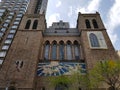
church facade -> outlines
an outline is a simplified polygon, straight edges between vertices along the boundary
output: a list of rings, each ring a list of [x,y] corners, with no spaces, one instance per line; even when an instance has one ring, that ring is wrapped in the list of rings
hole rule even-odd
[[[55,77],[63,75],[71,75],[72,72],[77,71],[80,67],[81,71],[81,74],[85,74],[88,70],[92,68],[96,62],[99,62],[103,60],[113,60],[117,59],[117,55],[107,33],[104,25],[98,12],[94,13],[86,14],[79,13],[78,15],[77,24],[75,28],[70,28],[69,23],[64,21],[54,22],[48,29],[46,22],[45,15],[47,4],[47,0],[43,2],[43,0],[3,0],[0,9],[1,18],[0,35],[1,36],[0,40],[0,90],[59,90],[54,87],[50,87],[48,77]],[[74,90],[81,90],[82,88],[78,85],[74,87],[68,87]],[[6,5],[11,4],[11,8]]]

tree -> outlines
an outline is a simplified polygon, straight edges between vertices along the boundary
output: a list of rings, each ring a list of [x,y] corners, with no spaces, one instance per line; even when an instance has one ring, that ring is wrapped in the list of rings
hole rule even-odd
[[[98,86],[100,83],[106,83],[111,87],[108,89],[113,90],[117,90],[120,86],[120,62],[118,61],[108,60],[106,61],[101,61],[101,62],[96,64],[93,68],[93,69],[89,71],[89,75],[90,83],[92,83],[94,86],[94,83],[92,82],[96,81]]]
[[[50,77],[49,76],[49,80],[51,84],[51,85],[55,87],[55,90],[68,90],[68,84],[69,86],[72,82],[72,80],[69,76],[61,75],[62,76]]]

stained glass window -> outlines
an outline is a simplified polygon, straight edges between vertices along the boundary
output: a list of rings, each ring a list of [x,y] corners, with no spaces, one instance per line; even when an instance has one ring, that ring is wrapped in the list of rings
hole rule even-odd
[[[90,33],[89,38],[90,38],[90,42],[92,47],[100,47],[99,42],[96,35],[94,33]]]
[[[55,40],[52,45],[52,60],[56,60],[57,58],[57,42]]]
[[[70,41],[68,41],[67,44],[67,58],[68,60],[72,60],[72,45]]]
[[[47,60],[49,59],[49,53],[50,45],[49,41],[46,41],[45,46],[44,59]]]
[[[59,50],[59,58],[60,60],[64,60],[64,42],[62,41],[60,41]]]
[[[74,44],[74,50],[75,56],[75,60],[79,60],[80,58],[80,49],[79,45],[77,41],[75,41]]]

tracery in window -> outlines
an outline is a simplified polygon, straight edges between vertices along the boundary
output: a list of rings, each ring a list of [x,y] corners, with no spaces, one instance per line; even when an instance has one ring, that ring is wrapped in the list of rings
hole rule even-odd
[[[90,33],[89,38],[90,38],[90,42],[92,47],[100,47],[99,42],[96,35],[94,33]]]
[[[67,46],[66,44],[67,50],[66,49],[67,52],[67,58],[68,60],[72,60],[72,43],[69,41],[67,41]]]
[[[79,41],[74,41],[74,50],[75,60],[79,60],[80,58],[80,47],[78,46],[80,46],[78,42]]]
[[[44,52],[45,50],[44,55],[44,59],[47,60],[49,59],[49,55],[50,43],[51,42],[47,41],[45,43],[45,47],[43,48],[45,48]]]

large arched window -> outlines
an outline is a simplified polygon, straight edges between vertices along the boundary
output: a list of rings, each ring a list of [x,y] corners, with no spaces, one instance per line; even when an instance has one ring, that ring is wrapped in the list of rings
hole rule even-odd
[[[99,42],[96,35],[94,33],[90,33],[89,38],[90,38],[90,42],[92,47],[99,47],[99,45],[100,47]]]
[[[65,42],[61,41],[59,43],[59,58],[60,60],[64,60],[64,43]]]
[[[49,53],[50,45],[49,41],[46,41],[45,44],[44,50],[45,48],[44,53],[44,59],[47,60],[49,59]]]
[[[91,28],[91,27],[90,23],[88,19],[85,20],[86,26],[87,28]]]
[[[94,28],[98,28],[98,25],[95,19],[92,20],[92,21]]]
[[[76,41],[74,41],[74,50],[75,60],[79,60],[80,58],[80,50],[79,43]]]
[[[72,60],[72,43],[69,41],[67,41],[67,58],[68,60]]]
[[[58,42],[54,41],[52,43],[52,55],[51,59],[54,60],[58,59],[57,58],[57,43]]]
[[[39,20],[35,20],[33,24],[33,25],[32,29],[37,29],[38,21]]]
[[[55,90],[68,90],[68,86],[66,84],[60,83],[56,85]]]
[[[25,29],[29,29],[30,28],[31,20],[28,20],[26,24]]]

